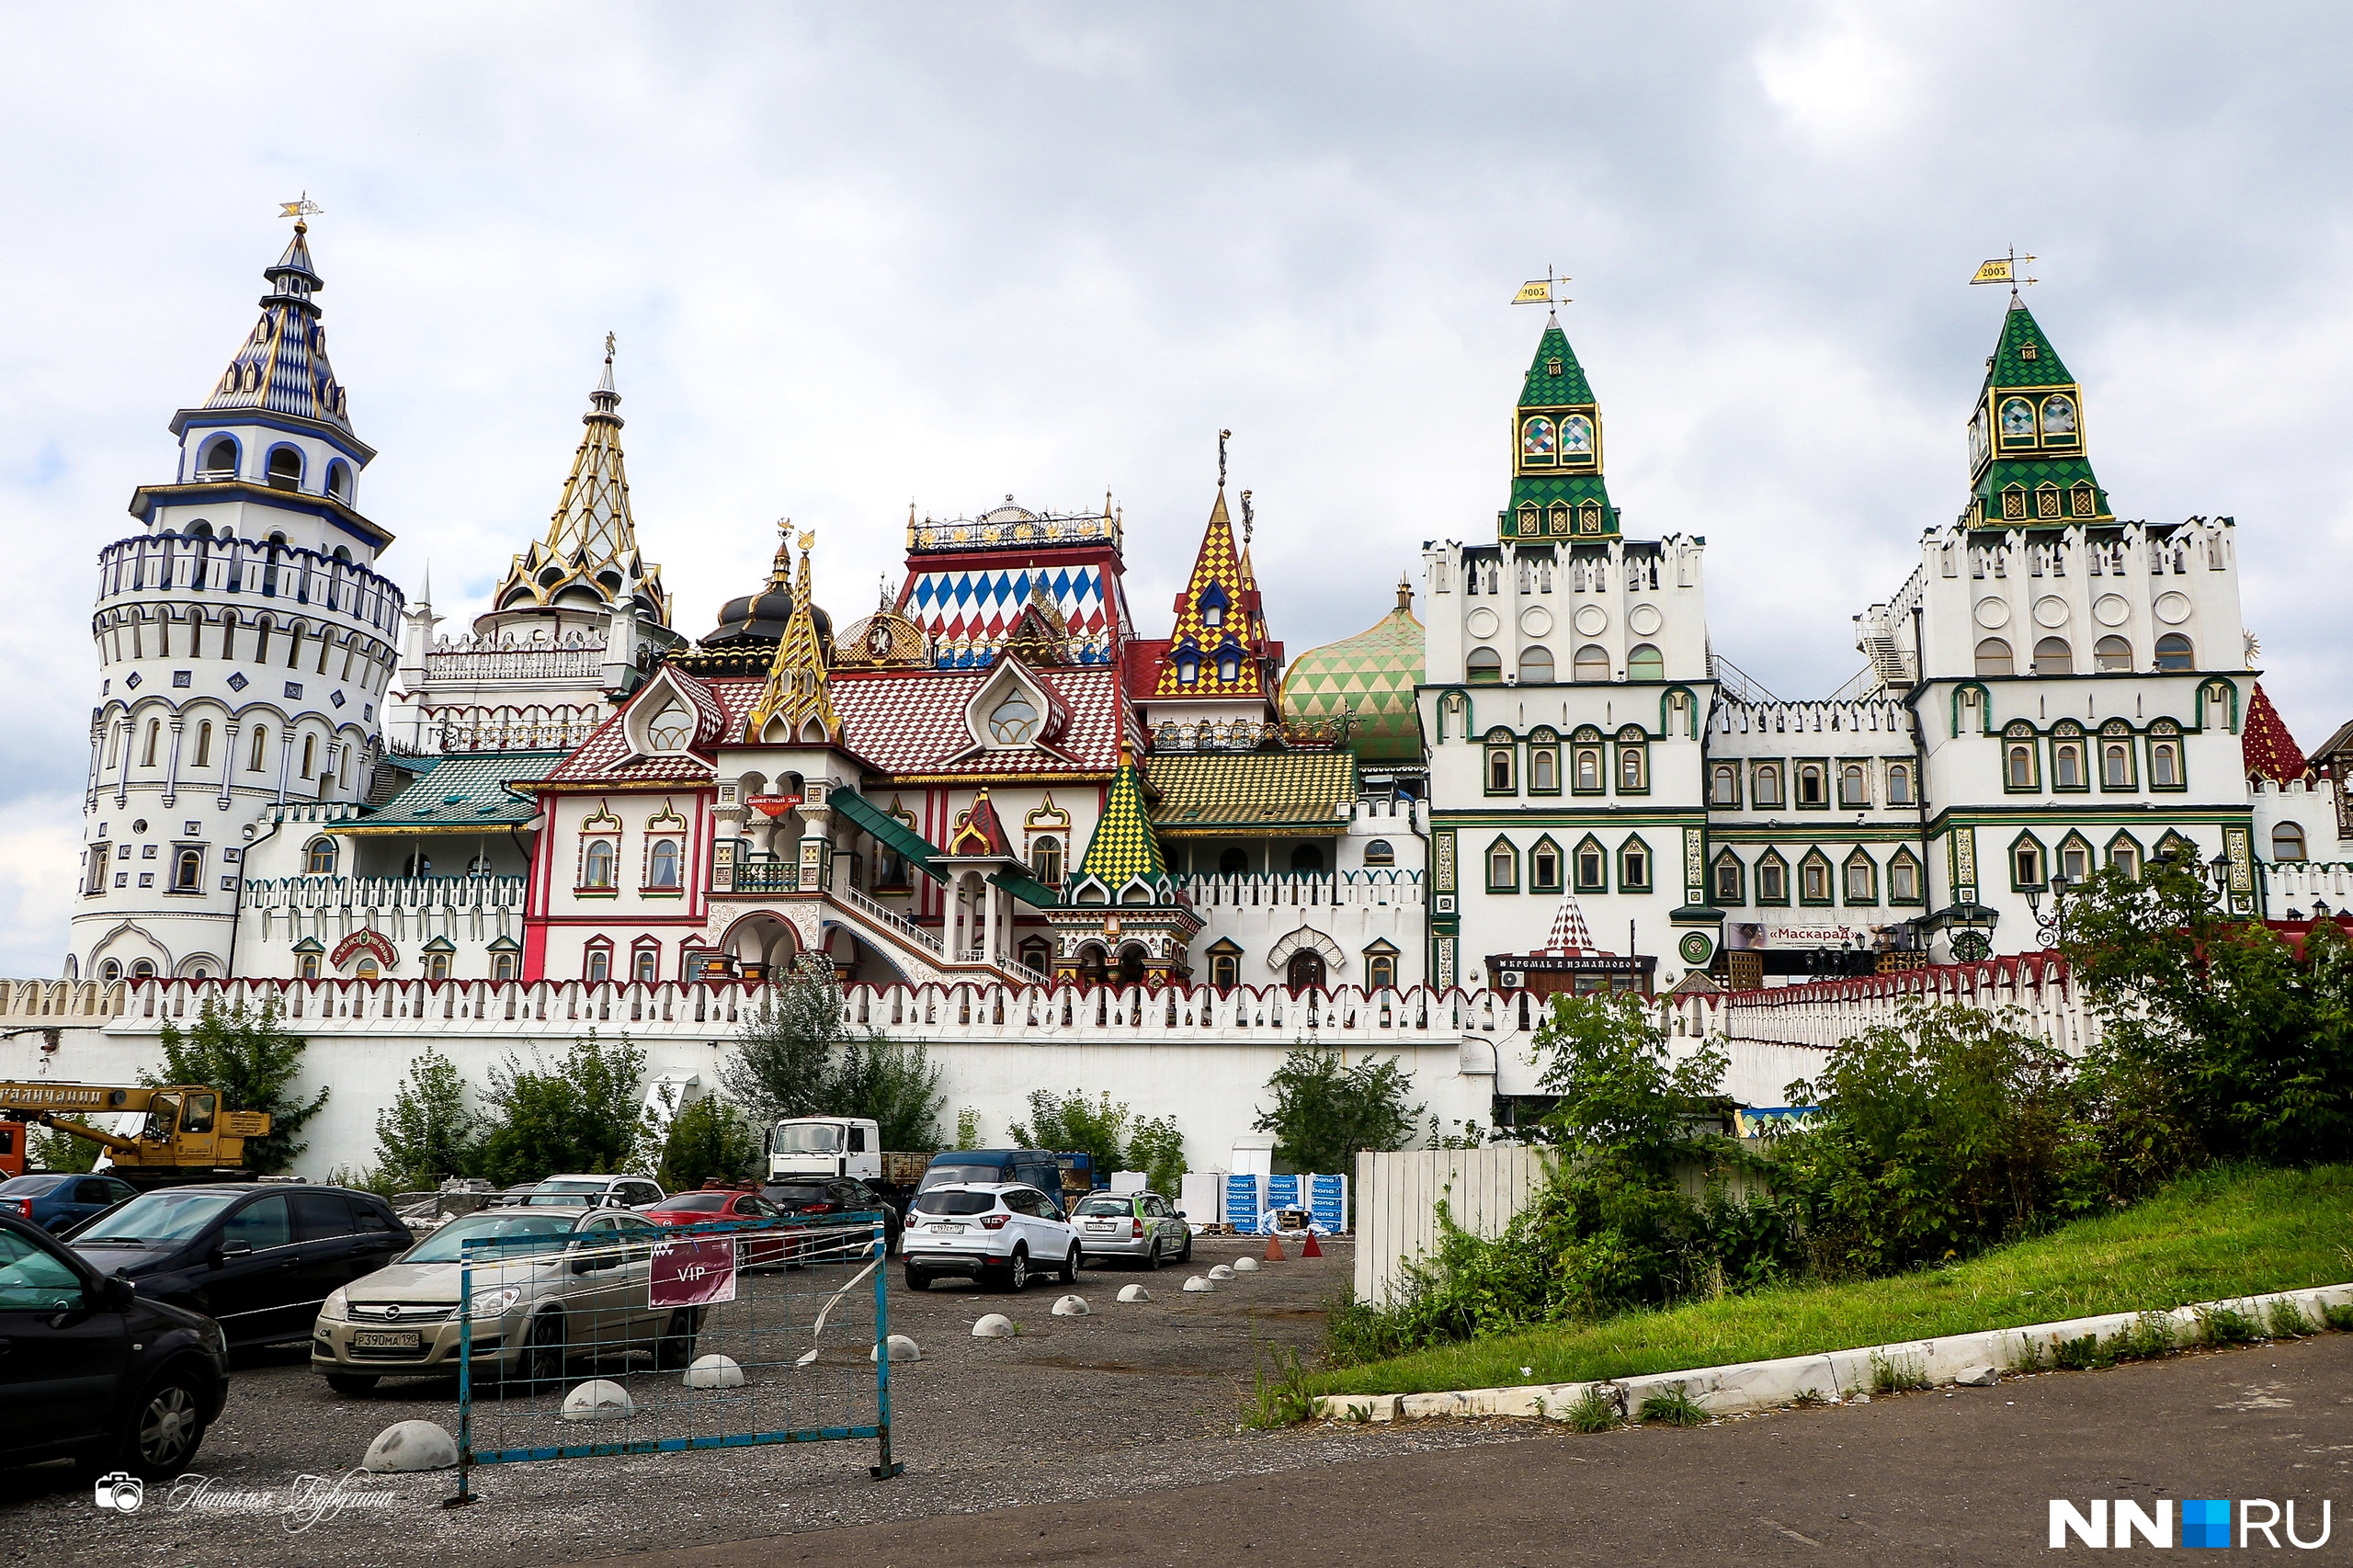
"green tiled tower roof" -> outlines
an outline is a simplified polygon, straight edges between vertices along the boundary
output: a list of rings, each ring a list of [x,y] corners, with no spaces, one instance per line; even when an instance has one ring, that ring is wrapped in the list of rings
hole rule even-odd
[[[1972,528],[2032,528],[2114,521],[2109,503],[2089,463],[2082,391],[2029,310],[2015,296],[2009,305],[1970,425],[1972,496],[1962,520]]]
[[[1619,533],[1619,513],[1610,504],[1603,478],[1602,420],[1591,386],[1555,316],[1548,319],[1524,381],[1512,423],[1513,480],[1509,503],[1499,520],[1499,537],[1509,539],[1608,537]]]
[[[1425,630],[1410,611],[1411,588],[1401,581],[1396,608],[1375,625],[1345,640],[1303,653],[1291,663],[1281,687],[1281,715],[1288,723],[1337,721],[1345,710],[1355,716],[1347,744],[1361,760],[1419,760],[1423,749],[1415,693],[1425,674]]]
[[[1108,796],[1105,810],[1073,881],[1095,877],[1115,891],[1136,877],[1154,881],[1167,880],[1166,861],[1152,828],[1144,804],[1142,784],[1132,758],[1123,754]]]

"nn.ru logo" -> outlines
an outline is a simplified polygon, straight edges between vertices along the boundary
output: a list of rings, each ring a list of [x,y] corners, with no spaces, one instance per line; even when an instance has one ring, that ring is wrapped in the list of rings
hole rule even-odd
[[[2248,1548],[2257,1541],[2277,1551],[2284,1546],[2311,1551],[2327,1544],[2332,1529],[2331,1503],[2321,1499],[2318,1536],[2307,1540],[2298,1534],[2296,1501],[2193,1499],[2180,1501],[2177,1540],[2175,1500],[2158,1499],[2152,1509],[2130,1499],[2091,1499],[2082,1508],[2068,1500],[2049,1499],[2049,1548],[2059,1549],[2076,1544],[2093,1548],[2127,1547],[2138,1543],[2158,1548]]]

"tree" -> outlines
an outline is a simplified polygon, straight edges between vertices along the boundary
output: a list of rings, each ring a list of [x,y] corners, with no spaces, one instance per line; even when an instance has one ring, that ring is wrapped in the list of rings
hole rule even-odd
[[[673,1117],[662,1151],[656,1177],[665,1189],[674,1193],[698,1188],[711,1180],[742,1180],[752,1174],[760,1154],[760,1139],[756,1130],[735,1107],[716,1096],[705,1095],[688,1104]]]
[[[473,1174],[481,1155],[482,1119],[465,1104],[466,1084],[453,1062],[430,1047],[412,1062],[392,1105],[376,1117],[380,1174],[412,1189],[432,1188],[449,1177]]]
[[[87,1172],[93,1170],[103,1145],[62,1131],[36,1131],[28,1128],[28,1169],[52,1172]]]
[[[1009,1134],[1015,1147],[1089,1153],[1098,1176],[1107,1179],[1110,1171],[1123,1167],[1127,1129],[1131,1119],[1129,1106],[1113,1103],[1107,1091],[1092,1103],[1082,1091],[1058,1096],[1050,1091],[1037,1089],[1029,1095],[1030,1119],[1013,1123]]]
[[[842,991],[830,964],[821,957],[807,954],[786,980],[764,996],[758,1007],[739,1028],[735,1052],[721,1069],[721,1083],[736,1102],[763,1122],[806,1116],[863,1117],[876,1120],[884,1149],[933,1150],[942,1142],[938,1119],[947,1098],[939,1086],[942,1073],[921,1044],[892,1041],[876,1030],[858,1033],[845,1020]]]
[[[1412,1080],[1395,1056],[1345,1067],[1337,1051],[1305,1046],[1293,1048],[1266,1085],[1276,1100],[1272,1110],[1260,1109],[1255,1129],[1276,1133],[1275,1158],[1304,1172],[1352,1172],[1358,1151],[1386,1152],[1401,1148],[1413,1135],[1425,1105],[1406,1105]]]
[[[2258,923],[2233,919],[2194,867],[2161,858],[2148,862],[2141,880],[2106,869],[2065,898],[2063,951],[2089,1002],[2104,1019],[2104,1040],[2088,1064],[2088,1076],[2107,1115],[2112,1160],[2146,1164],[2150,1177],[2203,1156],[2294,1163],[2338,1157],[2353,1143],[2353,948],[2334,920],[2315,920],[2299,949]]]
[[[593,1034],[574,1041],[562,1061],[551,1066],[535,1055],[529,1068],[512,1054],[490,1072],[490,1086],[483,1097],[492,1115],[481,1163],[485,1175],[505,1186],[561,1172],[604,1174],[644,1169],[652,1138],[651,1119],[637,1096],[647,1057],[624,1036],[608,1044]]]
[[[1181,1193],[1181,1182],[1188,1170],[1182,1137],[1174,1116],[1138,1120],[1128,1145],[1127,1168],[1143,1173],[1152,1190],[1173,1197]]]
[[[224,1009],[209,996],[201,1004],[197,1027],[184,1033],[170,1018],[164,1022],[158,1039],[165,1059],[161,1073],[142,1073],[147,1085],[205,1085],[221,1092],[222,1110],[261,1111],[271,1118],[272,1132],[244,1143],[246,1165],[259,1175],[283,1174],[309,1146],[294,1136],[325,1105],[330,1090],[323,1088],[307,1102],[293,1091],[307,1042],[282,1028],[277,1002],[268,999],[251,1010],[241,1002]]]

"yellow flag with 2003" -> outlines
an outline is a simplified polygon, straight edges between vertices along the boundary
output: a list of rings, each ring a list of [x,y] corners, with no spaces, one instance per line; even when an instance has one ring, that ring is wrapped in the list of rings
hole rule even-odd
[[[1971,280],[1972,285],[2014,282],[2014,262],[2006,258],[1996,258],[1984,261]]]
[[[1549,303],[1551,300],[1551,284],[1548,280],[1539,279],[1524,283],[1514,299],[1513,303]]]

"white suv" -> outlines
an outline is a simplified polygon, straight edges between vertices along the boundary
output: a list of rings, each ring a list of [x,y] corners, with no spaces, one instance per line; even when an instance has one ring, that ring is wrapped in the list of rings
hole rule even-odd
[[[907,1288],[924,1291],[934,1275],[962,1276],[982,1284],[1018,1291],[1036,1275],[1059,1275],[1064,1284],[1075,1282],[1080,1261],[1079,1235],[1072,1224],[1058,1217],[1043,1191],[1024,1184],[956,1184],[934,1187],[916,1195],[906,1216],[901,1242]]]

